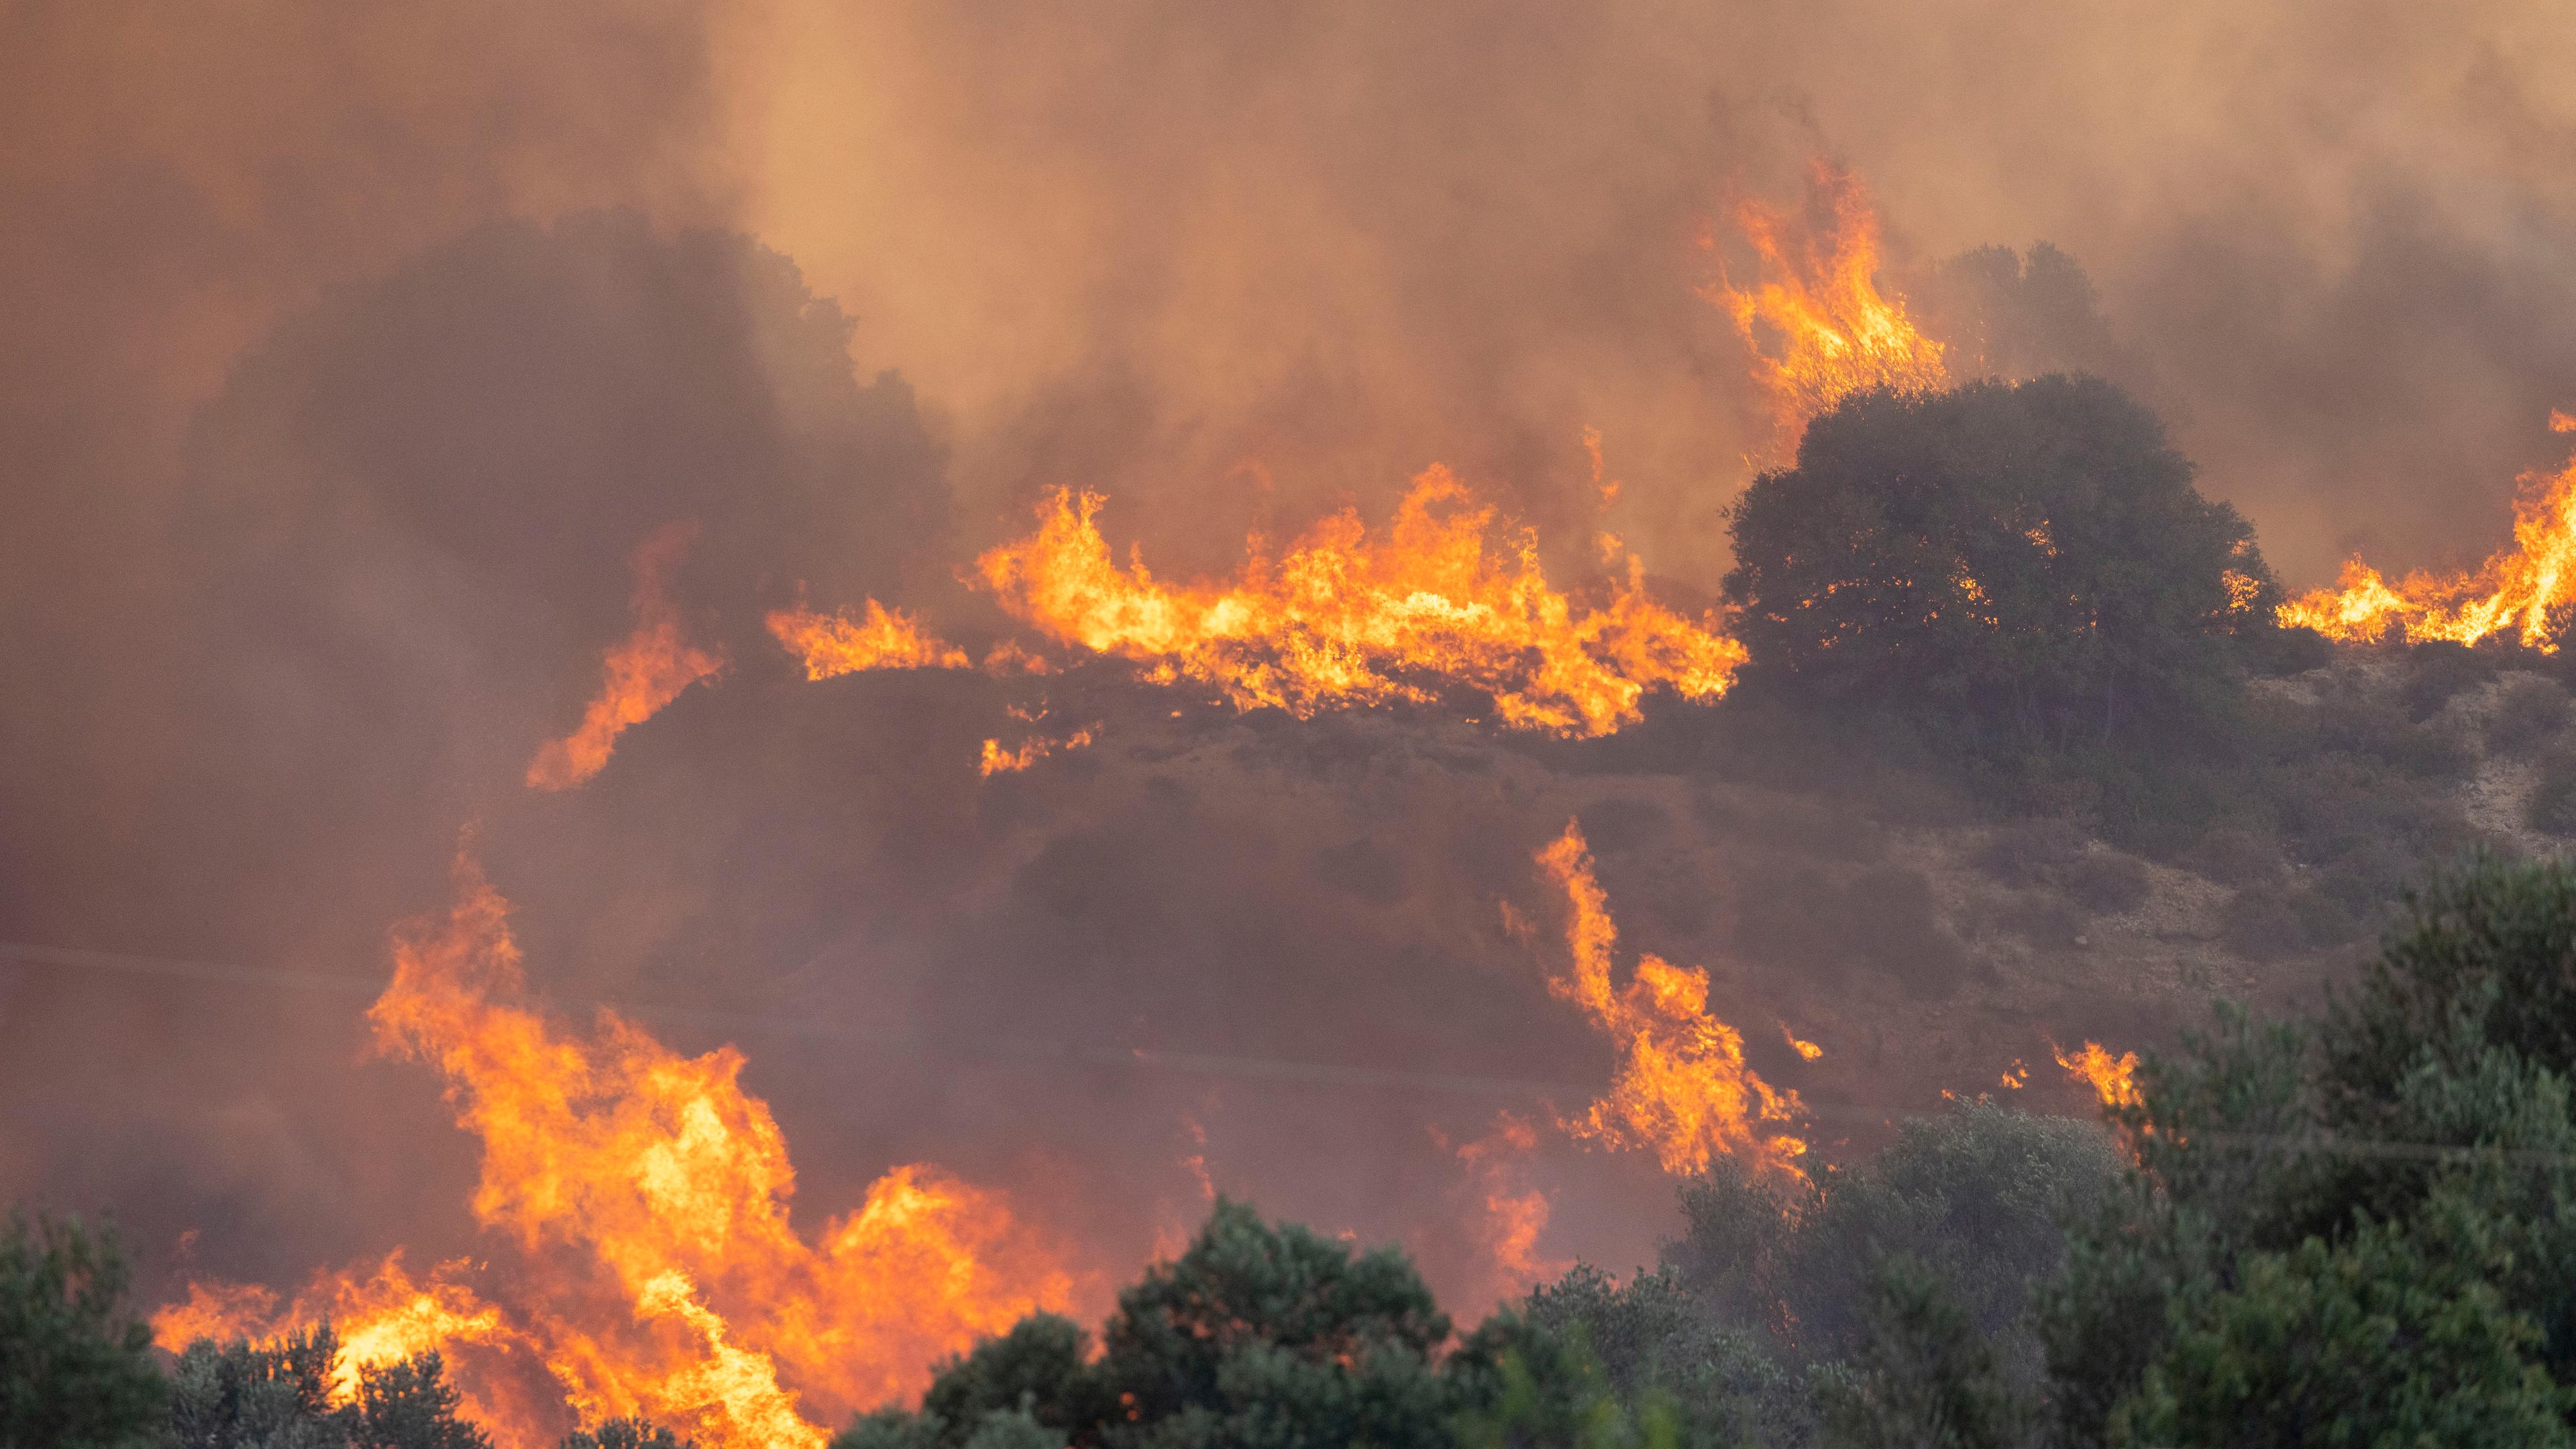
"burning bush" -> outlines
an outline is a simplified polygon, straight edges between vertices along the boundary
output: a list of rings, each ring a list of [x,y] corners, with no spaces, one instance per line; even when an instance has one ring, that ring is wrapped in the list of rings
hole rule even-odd
[[[2192,465],[2169,446],[2158,419],[2106,382],[2051,376],[2019,385],[1982,383],[1939,394],[1860,393],[1811,423],[1793,468],[1762,474],[1730,512],[1737,563],[1724,582],[1758,674],[1807,696],[1899,710],[1996,753],[2061,752],[2201,721],[2234,681],[2229,636],[2267,630],[2276,588],[2241,515],[2194,490]]]

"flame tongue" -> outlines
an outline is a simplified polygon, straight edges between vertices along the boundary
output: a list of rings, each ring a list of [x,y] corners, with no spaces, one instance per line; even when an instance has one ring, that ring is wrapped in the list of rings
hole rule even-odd
[[[2144,1101],[2133,1079],[2139,1063],[2136,1052],[2123,1053],[2115,1058],[2102,1044],[2088,1040],[2072,1057],[2052,1044],[2052,1054],[2058,1063],[2074,1079],[2090,1087],[2105,1107],[2122,1107],[2139,1105]]]
[[[1568,894],[1571,973],[1549,979],[1551,994],[1578,1004],[1617,1047],[1621,1058],[1611,1090],[1570,1127],[1615,1146],[1651,1148],[1668,1173],[1702,1172],[1719,1156],[1733,1156],[1759,1169],[1794,1174],[1805,1142],[1776,1132],[1804,1113],[1796,1092],[1775,1090],[1745,1063],[1741,1034],[1707,1012],[1707,973],[1643,955],[1624,989],[1612,984],[1617,932],[1579,825],[1570,822],[1564,834],[1537,856],[1545,875]]]
[[[1635,574],[1601,611],[1580,610],[1546,582],[1526,533],[1488,548],[1497,519],[1442,467],[1420,474],[1384,537],[1372,539],[1353,510],[1330,517],[1275,561],[1257,546],[1236,581],[1219,587],[1180,587],[1158,582],[1140,562],[1121,569],[1093,522],[1104,499],[1057,489],[1044,504],[1037,533],[982,555],[977,571],[1007,610],[1058,640],[1148,663],[1157,679],[1187,678],[1214,686],[1238,708],[1277,707],[1302,718],[1328,707],[1430,701],[1445,684],[1482,690],[1507,724],[1566,735],[1605,735],[1638,717],[1638,701],[1649,687],[1664,686],[1695,700],[1723,693],[1745,654],[1739,644],[1646,599]]]
[[[890,610],[873,598],[867,599],[864,619],[822,614],[801,607],[767,614],[765,625],[784,647],[803,662],[809,680],[817,681],[849,673],[880,669],[965,668],[969,662],[964,652],[926,633],[918,619],[899,609]]]
[[[1810,172],[1809,225],[1795,224],[1755,200],[1740,205],[1736,220],[1760,260],[1762,281],[1744,290],[1723,281],[1703,294],[1725,308],[1757,353],[1755,377],[1768,394],[1780,440],[1793,444],[1809,420],[1852,392],[1874,387],[1923,392],[1948,385],[1943,346],[1914,328],[1901,299],[1882,295],[1877,286],[1880,238],[1878,219],[1861,184],[1848,171],[1819,160]],[[1774,346],[1765,347],[1764,329],[1773,334]]]
[[[583,784],[605,767],[619,733],[650,718],[691,685],[722,670],[723,656],[686,643],[678,610],[666,594],[666,577],[695,539],[694,524],[678,524],[661,529],[639,546],[630,563],[636,579],[631,605],[635,620],[633,631],[603,656],[603,684],[574,733],[544,745],[527,768],[526,784],[533,789],[562,790]]]

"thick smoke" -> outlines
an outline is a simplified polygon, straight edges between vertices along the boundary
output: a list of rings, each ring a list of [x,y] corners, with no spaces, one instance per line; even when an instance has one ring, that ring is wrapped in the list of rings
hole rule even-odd
[[[1086,673],[1051,685],[1053,718],[1108,725],[1098,747],[989,784],[972,767],[1005,693],[962,674],[796,681],[756,625],[801,586],[824,608],[879,593],[968,635],[991,623],[951,573],[1059,483],[1107,490],[1106,527],[1173,574],[1225,566],[1250,528],[1289,534],[1346,497],[1374,513],[1435,459],[1537,526],[1561,575],[1589,567],[1596,526],[1620,532],[1684,598],[1723,570],[1721,511],[1771,442],[1740,338],[1693,290],[1744,264],[1724,221],[1737,195],[1790,199],[1811,154],[1851,163],[1890,220],[1892,281],[1989,320],[1988,365],[2107,369],[2168,411],[2209,492],[2244,507],[2293,581],[2317,580],[2354,544],[2398,566],[2492,547],[2514,471],[2552,458],[2545,412],[2576,397],[2565,42],[2541,7],[1976,6],[928,6],[780,4],[698,7],[19,6],[0,21],[0,284],[14,344],[0,363],[0,590],[0,938],[338,973],[349,995],[0,967],[1,1193],[119,1207],[165,1278],[182,1228],[208,1270],[278,1282],[402,1242],[457,1251],[470,1157],[418,1073],[361,1058],[356,1020],[393,919],[436,907],[462,830],[521,907],[540,984],[563,997],[663,1004],[675,1045],[742,1039],[825,1213],[889,1163],[926,1156],[1041,1199],[1116,1272],[1201,1208],[1186,1158],[1277,1212],[1414,1242],[1447,1286],[1477,1281],[1451,1146],[1536,1103],[1478,1081],[1599,1082],[1604,1050],[1542,987],[1548,951],[1503,930],[1500,901],[1545,918],[1529,855],[1579,814],[1632,944],[1709,968],[1760,1069],[1831,1108],[1918,1099],[2007,1050],[2152,1022],[2069,968],[2062,997],[1980,1010],[1975,902],[1904,834],[1956,802],[1780,786],[1773,737],[1680,713],[1599,747],[1533,747],[1442,718],[1241,719]],[[635,544],[682,520],[702,530],[674,580],[683,614],[732,667],[629,736],[592,788],[537,798],[519,784],[532,750],[571,725],[621,629]],[[1650,1165],[1549,1145],[1535,1171],[1559,1192],[1558,1251],[1641,1259],[1669,1202]],[[1407,1085],[1259,1073],[1279,1063],[1422,1074]],[[1600,512],[1580,439],[1599,428],[1619,501]],[[1223,1057],[1195,1069],[1114,1060],[1134,1050]],[[1827,1047],[1810,1076],[1777,1027]]]

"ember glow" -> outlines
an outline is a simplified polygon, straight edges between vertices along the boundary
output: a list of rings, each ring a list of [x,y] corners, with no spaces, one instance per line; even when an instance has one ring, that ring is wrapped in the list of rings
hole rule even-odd
[[[2277,616],[2283,626],[2311,628],[2333,640],[2358,643],[2377,642],[2394,626],[2409,643],[2441,639],[2470,645],[2492,636],[2506,636],[2529,648],[2555,653],[2571,622],[2570,605],[2576,605],[2576,458],[2554,474],[2525,473],[2514,509],[2514,547],[2493,555],[2475,571],[2451,575],[2415,571],[2394,585],[2357,557],[2347,562],[2335,588],[2314,591],[2282,605]],[[2576,417],[2554,410],[2549,421],[2554,432],[2576,432]]]
[[[2103,1106],[2114,1108],[2140,1105],[2143,1100],[2133,1080],[2139,1059],[2134,1051],[2114,1057],[2101,1044],[2088,1040],[2072,1057],[2051,1045],[2057,1063],[2073,1078],[2089,1087],[2096,1095]]]
[[[688,687],[722,670],[722,655],[694,647],[685,640],[679,612],[667,595],[667,577],[696,537],[694,525],[680,524],[661,529],[638,547],[630,561],[635,580],[631,604],[635,622],[631,633],[605,653],[601,687],[574,733],[544,745],[529,765],[525,782],[534,789],[561,790],[580,785],[596,775],[610,759],[618,734],[648,719]]]
[[[969,666],[966,653],[926,633],[920,620],[899,609],[890,610],[872,598],[866,601],[864,618],[855,620],[844,614],[822,614],[803,608],[770,612],[764,621],[771,634],[803,663],[808,680],[816,681],[868,670],[930,668],[957,669]]]
[[[1550,978],[1550,993],[1578,1005],[1618,1048],[1619,1064],[1609,1093],[1568,1124],[1576,1132],[1616,1147],[1651,1149],[1667,1172],[1680,1175],[1705,1170],[1717,1157],[1731,1156],[1764,1171],[1798,1175],[1804,1141],[1785,1133],[1805,1112],[1796,1092],[1776,1090],[1745,1063],[1740,1032],[1707,1012],[1708,974],[1643,954],[1625,987],[1613,985],[1617,930],[1579,825],[1570,821],[1564,834],[1536,857],[1544,875],[1567,895],[1570,972]]]
[[[643,1413],[716,1449],[822,1445],[827,1423],[924,1386],[932,1363],[1038,1308],[1067,1306],[1075,1281],[996,1196],[919,1165],[897,1167],[873,1184],[861,1206],[806,1240],[788,1221],[794,1178],[783,1135],[765,1104],[739,1087],[744,1058],[731,1048],[686,1058],[606,1012],[588,1040],[567,1033],[527,1004],[504,900],[469,867],[461,870],[461,901],[442,923],[397,943],[394,980],[369,1013],[382,1049],[438,1067],[460,1123],[483,1141],[482,1177],[471,1206],[478,1223],[512,1252],[476,1294],[446,1269],[414,1288],[391,1260],[372,1279],[326,1279],[280,1315],[256,1291],[202,1285],[156,1323],[165,1346],[202,1332],[273,1333],[331,1316],[343,1336],[343,1379],[359,1364],[462,1343],[492,1346],[517,1368],[540,1368],[583,1421]],[[477,1368],[488,1358],[453,1354],[459,1383],[506,1442],[538,1443]]]
[[[1636,561],[1601,609],[1582,608],[1547,582],[1527,531],[1507,529],[1443,467],[1420,474],[1383,536],[1372,536],[1354,509],[1337,513],[1274,559],[1257,537],[1236,580],[1202,588],[1155,580],[1140,560],[1118,565],[1094,523],[1104,498],[1058,490],[1043,505],[1036,533],[983,554],[977,572],[1007,610],[1053,639],[1144,664],[1149,679],[1211,685],[1240,710],[1275,706],[1303,719],[1327,708],[1433,701],[1455,686],[1481,692],[1510,726],[1569,736],[1603,736],[1640,717],[1639,700],[1654,687],[1697,701],[1724,693],[1745,651],[1708,621],[1693,622],[1647,598]]]
[[[1805,216],[1794,220],[1751,198],[1738,206],[1735,220],[1759,259],[1760,280],[1743,289],[1724,279],[1703,294],[1726,310],[1756,353],[1755,378],[1769,398],[1780,444],[1792,448],[1809,420],[1852,392],[1880,386],[1906,392],[1936,389],[1948,384],[1943,345],[1921,333],[1909,318],[1903,300],[1879,290],[1880,222],[1863,187],[1848,171],[1820,159],[1811,167]]]

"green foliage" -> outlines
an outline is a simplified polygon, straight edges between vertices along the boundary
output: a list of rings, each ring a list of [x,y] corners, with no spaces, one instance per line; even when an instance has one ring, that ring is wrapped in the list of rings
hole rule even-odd
[[[2525,1352],[2539,1336],[2527,1319],[2510,1311],[2493,1285],[2416,1249],[2403,1232],[2368,1224],[2334,1247],[2312,1236],[2287,1253],[2253,1253],[2240,1262],[2234,1285],[2172,1310],[2180,1325],[2166,1349],[2146,1370],[2140,1391],[2110,1416],[2109,1439],[2116,1445],[2266,1446],[2289,1444],[2552,1446],[2569,1444],[2568,1397]]]
[[[1975,751],[2002,759],[2166,731],[2202,732],[2236,688],[2232,636],[2267,631],[2276,590],[2243,518],[2192,488],[2192,466],[2168,445],[2160,422],[2107,382],[2059,376],[2016,385],[1981,383],[1934,395],[1858,394],[1808,425],[1795,467],[1758,477],[1729,514],[1737,564],[1724,581],[1757,674],[1805,696],[1886,708],[1941,721]]]
[[[1686,1445],[1778,1444],[1798,1441],[1811,1430],[1813,1416],[1803,1388],[1761,1330],[1720,1320],[1672,1268],[1638,1274],[1624,1284],[1597,1269],[1580,1265],[1556,1284],[1538,1287],[1517,1310],[1497,1315],[1467,1340],[1446,1369],[1472,1424],[1471,1442],[1489,1442],[1502,1430],[1504,1443],[1559,1443],[1581,1431],[1604,1443],[1623,1443],[1661,1431]]]
[[[1107,1422],[1116,1410],[1114,1399],[1087,1367],[1087,1336],[1074,1322],[1055,1314],[1037,1313],[1022,1319],[1005,1335],[978,1343],[968,1354],[943,1364],[923,1402],[924,1413],[960,1430],[949,1442],[960,1442],[993,1413],[1026,1412],[1042,1423],[1063,1428]]]
[[[578,1430],[563,1439],[560,1449],[691,1449],[691,1441],[681,1439],[669,1428],[654,1425],[640,1416],[607,1420],[592,1430]]]
[[[1859,1170],[1823,1174],[1802,1197],[1787,1200],[1751,1182],[1731,1164],[1722,1163],[1682,1189],[1687,1232],[1667,1249],[1667,1262],[1727,1321],[1768,1331],[1801,1359],[1833,1359],[1854,1351],[1868,1330],[1874,1263],[1901,1256],[1939,1273],[1981,1333],[2006,1335],[2005,1355],[2036,1368],[2038,1346],[2013,1337],[2030,1287],[2056,1270],[2064,1247],[2063,1222],[2092,1211],[2120,1170],[2105,1133],[2088,1123],[2030,1116],[1979,1100],[1959,1103],[1941,1116],[1904,1123],[1897,1141]]]
[[[179,1449],[337,1449],[347,1443],[348,1425],[329,1403],[329,1374],[340,1344],[328,1323],[260,1346],[243,1341],[221,1346],[203,1338],[189,1345],[179,1357],[171,1377],[170,1421]]]
[[[1063,1318],[1037,1314],[940,1368],[918,1414],[889,1409],[862,1418],[834,1442],[842,1449],[1011,1449],[1036,1439],[1115,1449],[1211,1444],[1283,1446],[1375,1445],[1387,1449],[1446,1443],[1454,1396],[1431,1363],[1450,1326],[1402,1252],[1389,1248],[1360,1254],[1297,1225],[1271,1226],[1245,1205],[1220,1200],[1206,1226],[1177,1260],[1150,1268],[1141,1282],[1125,1291],[1103,1331],[1100,1357],[1086,1360],[1084,1334]]]
[[[458,1413],[460,1395],[445,1379],[443,1359],[435,1350],[393,1363],[362,1367],[356,1402],[335,1407],[329,1400],[330,1369],[340,1346],[329,1324],[266,1343],[195,1341],[179,1356],[170,1384],[168,1425],[177,1449],[491,1449],[487,1436]],[[686,1449],[686,1445],[638,1420],[622,1420],[567,1438],[564,1449]]]
[[[478,1428],[458,1416],[459,1393],[445,1381],[442,1356],[435,1349],[398,1362],[361,1367],[356,1421],[348,1440],[352,1449],[490,1449],[490,1440]]]
[[[1828,1443],[1853,1449],[2003,1449],[2021,1443],[2029,1413],[2005,1377],[1993,1345],[1938,1271],[1901,1253],[1882,1260],[1871,1273],[1858,1339],[1848,1371],[1821,1378]]]
[[[1654,1390],[1624,1395],[1614,1386],[1580,1330],[1553,1330],[1506,1312],[1479,1329],[1452,1360],[1450,1377],[1461,1386],[1462,1407],[1455,1422],[1455,1441],[1466,1449],[1676,1449],[1683,1444],[1713,1448],[1736,1441],[1701,1432],[1686,1432],[1675,1405]]]
[[[163,1407],[164,1386],[149,1356],[149,1333],[122,1306],[128,1270],[112,1230],[91,1231],[76,1219],[20,1213],[0,1225],[0,1445],[12,1449],[110,1449],[154,1443]]]
[[[948,1442],[946,1435],[947,1423],[940,1415],[908,1411],[898,1406],[888,1406],[859,1416],[831,1442],[830,1449],[934,1449]]]
[[[1178,1260],[1149,1269],[1143,1281],[1125,1292],[1104,1330],[1099,1376],[1104,1392],[1138,1428],[1108,1434],[1111,1443],[1189,1442],[1174,1435],[1211,1434],[1233,1442],[1397,1445],[1434,1440],[1447,1412],[1429,1358],[1449,1334],[1449,1322],[1400,1250],[1383,1248],[1355,1256],[1347,1246],[1294,1224],[1274,1228],[1243,1205],[1220,1200],[1208,1224]]]
[[[2560,861],[2514,865],[2486,859],[2434,879],[2361,979],[2311,1022],[2262,1024],[2235,1010],[2138,1074],[2144,1102],[2119,1114],[2139,1157],[2136,1178],[2072,1244],[2066,1269],[2040,1296],[2057,1430],[2068,1443],[2564,1443],[2575,1404],[2561,1387],[2576,1375],[2576,1122],[2567,1081],[2576,1060],[2576,871]]]

